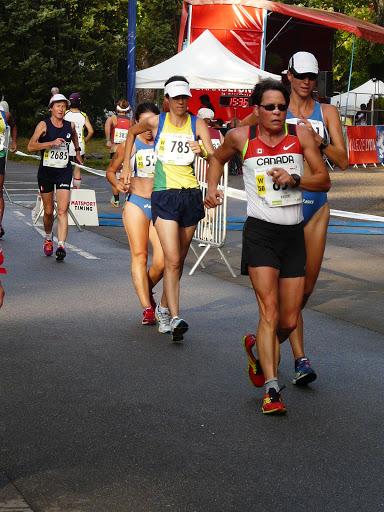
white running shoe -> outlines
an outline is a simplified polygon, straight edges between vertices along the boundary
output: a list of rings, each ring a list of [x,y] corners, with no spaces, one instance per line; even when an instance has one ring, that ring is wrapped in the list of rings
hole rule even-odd
[[[171,326],[172,341],[177,342],[179,342],[183,340],[183,335],[188,329],[188,325],[185,320],[178,318],[180,317],[175,317],[171,319],[170,327]]]
[[[170,314],[168,308],[162,308],[161,307],[162,311],[160,311],[160,304],[157,304],[155,311],[155,316],[159,324],[158,332],[163,333],[167,333],[171,331],[170,320]]]

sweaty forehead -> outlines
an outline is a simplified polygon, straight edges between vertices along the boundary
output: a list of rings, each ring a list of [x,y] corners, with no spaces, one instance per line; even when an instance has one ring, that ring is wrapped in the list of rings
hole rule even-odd
[[[262,97],[262,104],[267,104],[271,103],[278,104],[285,104],[286,102],[283,93],[280,91],[272,90],[269,90],[265,91]]]

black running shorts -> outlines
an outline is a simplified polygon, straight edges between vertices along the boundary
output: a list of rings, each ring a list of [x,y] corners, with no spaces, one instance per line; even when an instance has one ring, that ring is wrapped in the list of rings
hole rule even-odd
[[[50,182],[44,180],[38,179],[38,184],[40,192],[41,193],[49,193],[54,191],[54,187],[56,186],[56,190],[70,190],[71,181],[67,182],[65,181],[56,183]]]
[[[303,223],[295,225],[284,225],[274,224],[261,220],[249,216],[244,224],[243,233],[241,272],[242,275],[248,275],[248,267],[271,267],[280,270],[280,277],[285,278],[292,278],[305,276],[306,255],[304,235],[303,227]]]
[[[6,157],[4,156],[5,157],[0,157],[0,175],[5,175],[5,171]]]

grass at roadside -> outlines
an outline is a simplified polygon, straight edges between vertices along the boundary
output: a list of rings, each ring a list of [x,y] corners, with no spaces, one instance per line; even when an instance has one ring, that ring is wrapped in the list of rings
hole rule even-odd
[[[89,142],[86,145],[86,157],[84,163],[85,166],[98,170],[106,170],[110,161],[110,150],[106,147],[105,138],[91,138]],[[39,160],[25,156],[14,155],[9,151],[8,156],[8,160],[15,162],[21,162],[39,166]],[[24,153],[28,154],[27,147],[29,139],[21,136],[18,140],[18,150]],[[98,155],[102,158],[96,158],[91,155]],[[82,172],[87,172],[83,170]]]

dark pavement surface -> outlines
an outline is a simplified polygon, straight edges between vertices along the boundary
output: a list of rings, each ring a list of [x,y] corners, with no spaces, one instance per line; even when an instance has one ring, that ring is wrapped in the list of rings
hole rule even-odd
[[[140,325],[141,311],[130,277],[130,256],[123,228],[97,227],[79,232],[72,226],[67,239],[71,247],[64,264],[43,256],[43,226],[32,227],[31,209],[36,197],[36,167],[12,164],[8,169],[6,185],[16,203],[6,203],[3,247],[8,275],[2,279],[6,292],[5,303],[0,312],[0,512],[13,511],[56,512],[145,512],[352,511],[384,510],[382,490],[383,458],[383,408],[380,401],[383,388],[383,247],[381,235],[329,235],[323,269],[315,292],[304,314],[307,352],[320,378],[310,387],[303,390],[292,385],[293,363],[289,344],[283,344],[278,382],[287,386],[282,395],[288,411],[287,417],[265,417],[261,412],[263,391],[252,387],[246,376],[247,360],[241,344],[242,335],[256,330],[258,317],[254,295],[245,277],[232,278],[214,249],[206,259],[207,269],[189,276],[186,268],[181,285],[181,312],[191,326],[182,345],[174,345],[154,327]],[[84,177],[85,186],[96,190],[99,211],[117,212],[109,203],[110,190],[102,178]],[[229,232],[225,251],[238,274],[241,232]],[[230,201],[230,215],[245,216],[245,205],[239,201]],[[196,259],[190,253],[187,263],[190,267]]]

